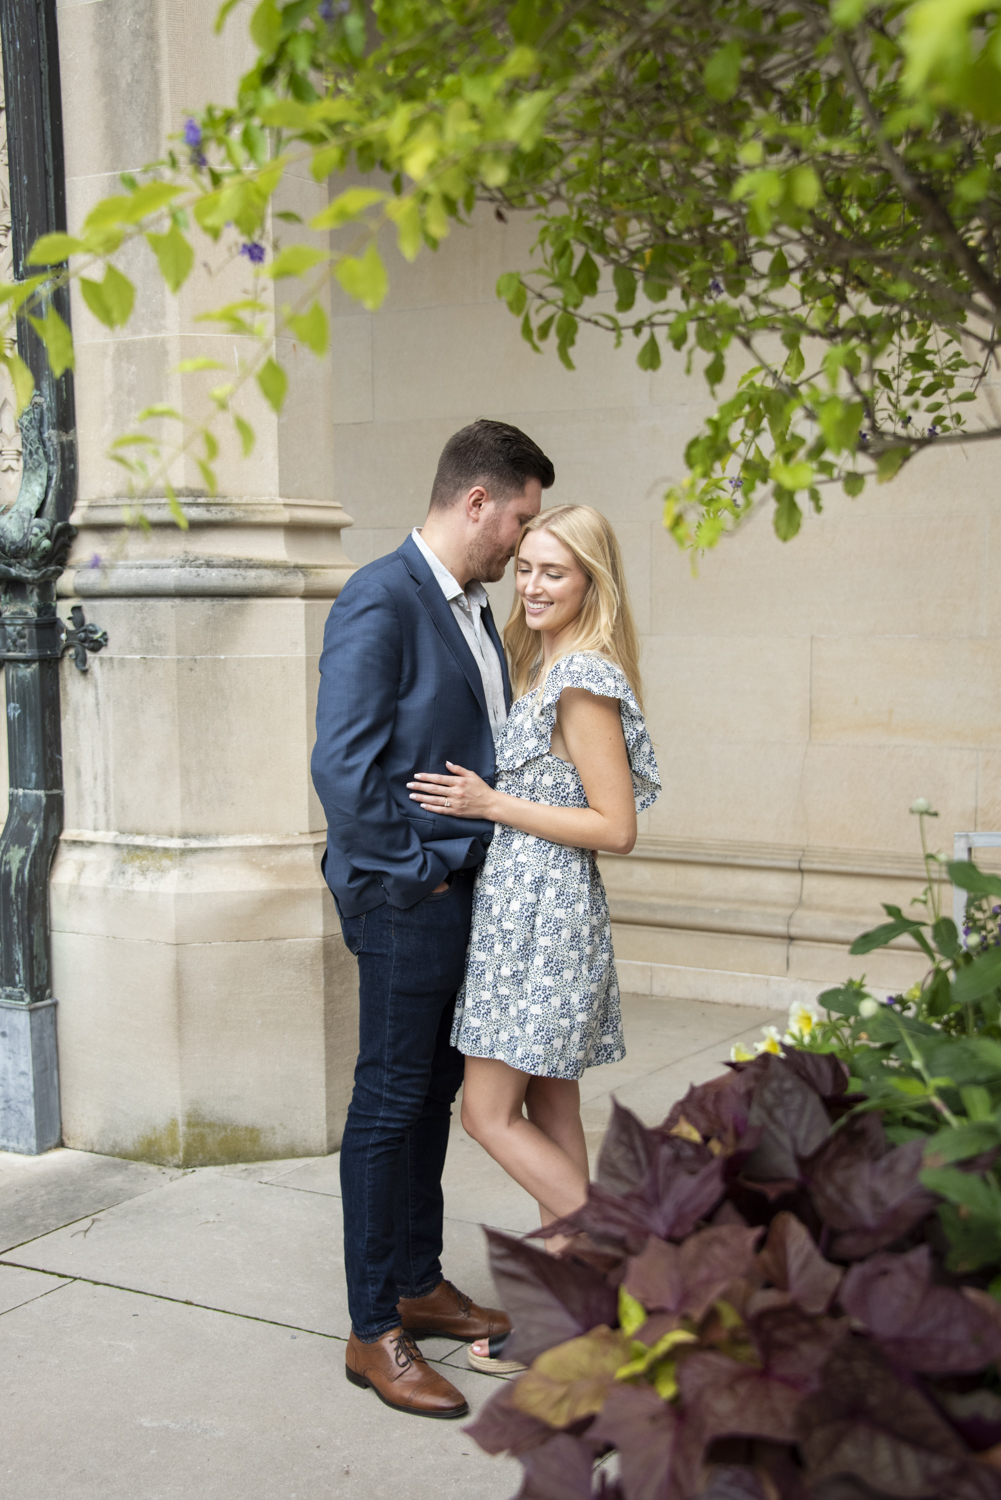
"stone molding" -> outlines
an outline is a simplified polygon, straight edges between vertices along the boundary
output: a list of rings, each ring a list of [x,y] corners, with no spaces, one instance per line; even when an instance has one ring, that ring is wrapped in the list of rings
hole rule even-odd
[[[189,525],[185,531],[178,526],[165,499],[147,500],[140,509],[123,498],[80,501],[71,518],[79,533],[59,593],[82,598],[121,597],[257,597],[334,598],[354,569],[341,544],[341,532],[353,522],[337,501],[291,500],[275,497],[184,497],[179,501]],[[131,514],[141,513],[142,524],[129,524]]]
[[[923,888],[927,877],[921,859],[887,851],[844,850],[708,840],[700,842],[643,837],[629,856],[602,855],[600,862],[623,958],[695,971],[691,955],[705,951],[707,970],[749,969],[754,961],[781,975],[796,952],[800,978],[819,979],[832,971],[851,972],[847,949],[860,933],[882,921],[881,901],[907,902]],[[869,960],[870,967],[911,965],[920,957],[913,942],[899,939],[890,952]]]
[[[814,1011],[818,994],[830,987],[828,982],[774,975],[622,960],[616,960],[621,992],[673,1000],[691,1000],[787,1011],[795,1002]]]

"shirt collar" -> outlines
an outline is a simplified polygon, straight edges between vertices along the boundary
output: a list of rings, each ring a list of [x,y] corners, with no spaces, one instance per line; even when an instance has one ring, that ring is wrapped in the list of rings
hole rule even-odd
[[[423,540],[420,528],[414,528],[411,534],[413,541],[427,562],[446,599],[450,602],[457,600],[477,606],[482,609],[488,605],[488,597],[482,583],[472,579],[464,591],[461,586],[433,551]]]

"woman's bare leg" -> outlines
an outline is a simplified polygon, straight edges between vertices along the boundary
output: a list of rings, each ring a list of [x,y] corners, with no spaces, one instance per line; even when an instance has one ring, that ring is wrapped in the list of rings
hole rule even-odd
[[[529,1076],[497,1060],[467,1057],[463,1091],[462,1122],[464,1129],[538,1202],[543,1225],[577,1209],[587,1196],[588,1166],[586,1147],[579,1111],[579,1087],[576,1082]],[[546,1242],[552,1254],[568,1242],[562,1236]],[[487,1355],[486,1340],[472,1346],[475,1353]]]
[[[577,1147],[573,1155],[523,1113],[529,1085],[564,1081],[535,1079],[499,1060],[467,1057],[463,1091],[462,1126],[500,1165],[554,1217],[562,1217],[577,1208],[586,1199],[588,1182],[586,1157]],[[565,1104],[579,1113],[579,1096],[564,1093]],[[573,1144],[572,1132],[568,1125],[556,1133]],[[554,1105],[550,1104],[547,1117],[551,1119]]]

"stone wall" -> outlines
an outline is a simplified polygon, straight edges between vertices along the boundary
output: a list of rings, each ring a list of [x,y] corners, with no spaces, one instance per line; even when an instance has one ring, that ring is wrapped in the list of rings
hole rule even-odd
[[[391,292],[383,310],[370,317],[340,298],[334,330],[336,388],[335,489],[356,522],[347,546],[359,564],[395,546],[423,513],[437,454],[450,431],[481,414],[524,426],[555,460],[558,481],[543,503],[587,502],[610,516],[622,542],[643,651],[649,719],[666,786],[629,858],[602,860],[626,982],[647,990],[761,1000],[805,994],[860,967],[846,958],[845,944],[880,917],[880,900],[907,902],[924,884],[912,799],[926,795],[942,815],[933,829],[948,850],[955,830],[1001,828],[1001,719],[997,712],[1001,610],[995,581],[1001,557],[996,451],[990,444],[930,453],[891,486],[871,487],[854,502],[837,491],[790,545],[776,541],[768,506],[698,565],[698,576],[661,526],[660,498],[667,483],[683,477],[683,448],[711,406],[700,374],[684,374],[684,356],[670,355],[656,374],[639,371],[630,342],[616,352],[609,337],[582,329],[569,373],[550,351],[534,355],[493,289],[500,272],[527,265],[533,230],[524,218],[504,226],[487,210],[410,268],[389,250]],[[875,955],[864,965],[877,983],[908,984],[920,966],[903,950]],[[496,613],[507,616],[510,581],[494,589]]]
[[[168,401],[193,421],[204,419],[207,389],[221,374],[179,376],[180,360],[206,354],[233,368],[240,341],[197,318],[200,311],[253,292],[251,267],[233,230],[218,244],[198,238],[199,269],[175,300],[166,291],[142,241],[123,252],[123,265],[137,284],[137,311],[127,329],[109,333],[73,293],[80,485],[74,520],[80,531],[62,587],[110,637],[86,676],[62,667],[66,827],[51,879],[52,935],[65,1143],[74,1147],[184,1165],[325,1153],[339,1142],[356,1047],[357,970],[342,944],[334,906],[318,869],[326,832],[309,776],[319,649],[326,612],[350,569],[338,537],[349,520],[332,495],[332,371],[288,342],[278,351],[290,374],[290,398],[279,422],[252,385],[240,401],[258,436],[252,461],[242,462],[234,433],[222,435],[218,495],[210,496],[191,456],[177,460],[170,473],[190,526],[181,532],[156,494],[143,506],[148,529],[122,529],[128,495],[106,449],[148,403]],[[119,174],[158,158],[188,112],[231,95],[252,58],[246,31],[234,16],[221,38],[211,32],[216,8],[196,0],[62,0],[59,16],[70,225],[78,224],[95,200],[116,190]],[[302,171],[283,184],[281,207],[310,218],[327,202],[327,191]]]
[[[480,415],[507,418],[527,428],[555,459],[559,480],[546,502],[587,501],[609,514],[622,541],[643,650],[649,718],[666,786],[629,858],[603,860],[626,987],[776,1005],[853,971],[845,944],[879,916],[880,899],[907,901],[922,885],[911,799],[924,794],[940,811],[940,845],[956,830],[1001,828],[1001,722],[996,712],[999,530],[993,448],[931,453],[898,482],[852,502],[837,494],[788,547],[774,540],[767,509],[692,570],[660,525],[660,498],[709,405],[704,385],[674,356],[654,375],[637,370],[631,349],[582,331],[575,373],[531,352],[493,290],[499,272],[526,264],[533,232],[524,218],[502,225],[487,210],[409,267],[387,247],[392,289],[383,311],[370,317],[334,291],[332,356],[323,364],[287,343],[292,394],[280,423],[257,401],[245,409],[259,433],[253,461],[224,460],[218,501],[206,497],[196,470],[180,464],[173,476],[193,524],[182,536],[155,502],[146,508],[151,532],[122,534],[122,483],[105,450],[145,402],[169,400],[199,417],[205,391],[172,373],[181,358],[222,348],[195,315],[243,288],[247,265],[217,262],[174,301],[138,255],[127,267],[139,283],[140,310],[129,329],[110,335],[74,301],[81,452],[80,538],[66,586],[112,638],[85,678],[64,667],[67,831],[53,875],[52,905],[67,1144],[183,1163],[331,1150],[338,1141],[354,1048],[354,974],[318,871],[323,819],[307,779],[318,648],[324,615],[349,566],[337,540],[343,525],[354,564],[391,550],[424,515],[437,455],[451,431]],[[156,157],[189,108],[226,96],[249,56],[235,16],[221,40],[210,35],[214,8],[193,0],[61,0],[59,12],[71,228],[123,172]],[[865,960],[870,978],[896,988],[919,970],[904,949]],[[323,196],[306,176],[288,183],[284,206],[310,213]],[[493,590],[500,619],[510,605],[510,581]]]

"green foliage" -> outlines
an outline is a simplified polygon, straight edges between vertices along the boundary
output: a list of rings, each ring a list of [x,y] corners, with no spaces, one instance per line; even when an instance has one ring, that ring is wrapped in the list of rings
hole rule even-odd
[[[123,326],[131,315],[135,294],[134,285],[110,262],[106,268],[104,279],[101,283],[84,277],[80,278],[81,291],[89,309],[102,323],[111,328]]]
[[[951,882],[969,893],[962,937],[949,917],[941,915],[941,863],[924,842],[924,818],[935,815],[928,810],[919,813],[929,881],[921,901],[925,917],[911,919],[894,906],[883,907],[891,920],[861,936],[850,951],[862,955],[902,939],[916,942],[932,963],[923,980],[904,993],[881,1001],[858,979],[818,997],[827,1019],[800,1027],[796,1042],[814,1051],[835,1053],[849,1068],[859,1112],[878,1110],[893,1142],[925,1138],[923,1184],[947,1201],[939,1216],[952,1247],[948,1265],[963,1273],[1001,1261],[1001,1186],[995,1166],[1001,1146],[1001,881],[965,861],[947,864]]]
[[[195,255],[192,247],[177,225],[173,223],[165,234],[150,233],[145,236],[156,256],[163,278],[171,292],[177,292],[189,275],[194,264]]]
[[[1001,17],[975,0],[723,0],[709,7],[692,0],[516,0],[370,0],[328,7],[319,0],[260,0],[248,21],[259,55],[232,100],[208,106],[155,166],[91,209],[77,236],[45,236],[28,260],[51,269],[17,287],[0,287],[1,316],[45,316],[52,286],[76,276],[89,309],[109,328],[123,327],[133,309],[133,285],[111,261],[123,246],[144,235],[171,291],[192,273],[198,232],[274,277],[302,281],[302,294],[279,309],[254,294],[207,315],[244,340],[229,381],[210,395],[218,411],[269,363],[275,336],[290,326],[312,349],[326,348],[314,306],[322,280],[331,274],[366,309],[378,308],[388,287],[377,234],[388,223],[406,259],[435,246],[484,199],[502,215],[531,213],[539,227],[534,262],[503,275],[497,287],[536,352],[549,342],[569,369],[582,324],[633,339],[639,368],[655,371],[665,358],[704,351],[703,378],[723,399],[686,449],[687,479],[668,493],[664,521],[681,544],[710,547],[769,495],[779,536],[793,538],[827,487],[854,497],[870,477],[886,483],[927,446],[1001,435],[986,417],[972,433],[965,418],[993,357],[1000,305]],[[320,183],[349,169],[382,181],[338,190],[310,227],[338,232],[331,257],[300,244],[273,243],[276,224],[301,222],[293,212],[274,213],[271,199],[293,162]],[[236,7],[225,0],[216,24],[238,24]]]
[[[74,354],[72,336],[67,325],[54,308],[50,307],[43,319],[29,315],[29,321],[44,344],[54,375],[58,378],[68,368],[72,369],[74,365]]]

